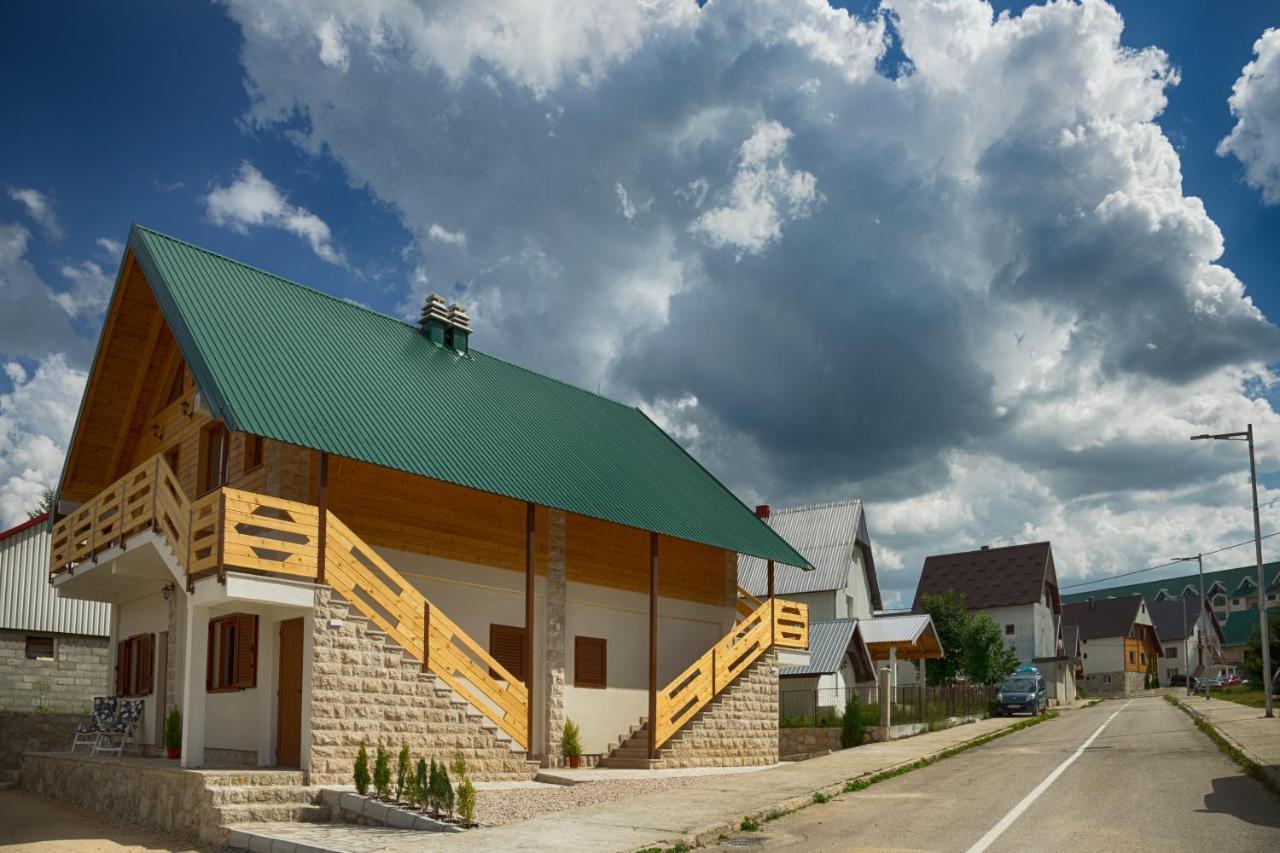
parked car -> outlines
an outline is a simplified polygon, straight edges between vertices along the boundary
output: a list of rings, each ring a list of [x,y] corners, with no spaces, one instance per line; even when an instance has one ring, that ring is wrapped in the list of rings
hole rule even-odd
[[[1242,678],[1238,675],[1231,675],[1222,680],[1222,686],[1234,686],[1242,684]]]
[[[1026,712],[1033,716],[1042,713],[1048,706],[1047,686],[1042,674],[1034,667],[1027,666],[1019,669],[1002,683],[997,693],[995,712],[996,716],[1012,715],[1018,712]]]
[[[1174,674],[1169,677],[1169,686],[1187,686],[1188,682],[1188,676],[1184,674]],[[1194,678],[1190,680],[1194,683]]]
[[[1222,689],[1224,686],[1224,679],[1219,677],[1210,677],[1212,678],[1196,679],[1194,685],[1194,690],[1213,689]]]

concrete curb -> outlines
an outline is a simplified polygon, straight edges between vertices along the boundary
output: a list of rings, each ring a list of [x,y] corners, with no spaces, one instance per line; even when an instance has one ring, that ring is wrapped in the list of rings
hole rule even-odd
[[[770,814],[789,813],[814,804],[814,796],[820,794],[831,799],[845,792],[845,785],[850,782],[902,771],[924,761],[933,762],[943,757],[1004,736],[1021,729],[1016,727],[1027,720],[1011,719],[1008,726],[910,759],[869,771],[813,790],[806,795],[790,797],[775,804],[767,809],[726,821],[718,821],[692,830],[671,841],[672,845],[682,843],[691,847],[711,844],[726,836],[731,836],[741,832],[741,822],[743,818],[752,817],[763,823]],[[1038,722],[1044,722],[1054,717],[1046,717]]]
[[[1280,771],[1264,762],[1259,756],[1213,721],[1211,717],[1184,703],[1171,694],[1165,694],[1170,701],[1194,719],[1211,728],[1215,734],[1243,756],[1270,780],[1273,792],[1280,796]]]

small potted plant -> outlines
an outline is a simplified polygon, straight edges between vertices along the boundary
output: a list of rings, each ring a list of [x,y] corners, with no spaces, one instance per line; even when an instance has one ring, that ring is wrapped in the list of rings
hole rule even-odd
[[[562,743],[562,749],[564,756],[568,759],[570,768],[575,769],[580,767],[582,752],[579,727],[570,719],[566,719],[563,730]]]
[[[175,706],[167,715],[164,728],[164,741],[166,749],[167,759],[180,759],[180,753],[182,737],[182,720],[180,710]]]

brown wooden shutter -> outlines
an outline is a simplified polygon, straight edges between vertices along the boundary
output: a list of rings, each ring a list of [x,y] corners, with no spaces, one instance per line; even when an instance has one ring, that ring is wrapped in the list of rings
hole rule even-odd
[[[599,638],[576,636],[574,654],[574,687],[605,688],[607,684],[607,647],[605,639]]]
[[[136,694],[145,696],[152,692],[152,681],[154,634],[145,634],[137,637],[138,649],[138,671],[136,687]]]
[[[511,673],[517,681],[524,681],[524,653],[525,631],[523,627],[490,624],[490,655]],[[499,678],[499,674],[491,670],[490,677]]]
[[[118,642],[117,647],[115,681],[115,692],[117,696],[124,696],[126,685],[125,681],[126,665],[126,658],[128,647],[127,641],[122,640]]]
[[[206,662],[206,690],[213,690],[214,676],[214,667],[215,663],[214,658],[215,636],[215,621],[211,620],[208,624],[207,651]]]
[[[234,669],[234,686],[238,688],[252,688],[256,686],[258,616],[250,614],[239,614],[236,618],[236,641]]]

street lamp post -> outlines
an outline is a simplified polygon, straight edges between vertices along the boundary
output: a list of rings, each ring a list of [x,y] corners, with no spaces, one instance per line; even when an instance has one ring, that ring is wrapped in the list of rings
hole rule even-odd
[[[1268,629],[1266,598],[1266,586],[1263,567],[1254,442],[1252,425],[1248,423],[1246,431],[1212,435],[1206,434],[1192,436],[1190,440],[1243,440],[1247,442],[1249,457],[1252,494],[1252,508],[1255,537],[1255,555],[1257,568],[1259,620],[1261,635],[1262,669],[1265,709],[1265,717],[1273,717],[1272,689],[1272,675],[1270,657],[1270,637]]]
[[[1203,618],[1205,606],[1205,596],[1202,554],[1198,554],[1193,557],[1178,557],[1173,559],[1178,562],[1187,562],[1194,560],[1198,563],[1199,585],[1199,611],[1196,622],[1197,627]],[[1201,680],[1206,683],[1205,691],[1206,699],[1210,699],[1207,680],[1204,676],[1203,632],[1197,629],[1197,655],[1198,669],[1201,673]],[[1183,608],[1184,620],[1184,651],[1187,641],[1185,622],[1185,604]],[[1190,679],[1188,676],[1188,693],[1191,693]]]

